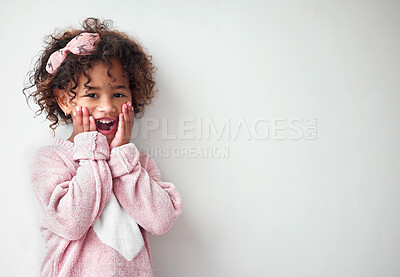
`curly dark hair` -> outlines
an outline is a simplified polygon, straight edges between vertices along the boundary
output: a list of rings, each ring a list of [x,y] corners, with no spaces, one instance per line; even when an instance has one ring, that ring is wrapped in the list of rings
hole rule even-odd
[[[113,29],[111,20],[101,20],[91,17],[84,20],[81,30],[75,29],[65,30],[45,37],[45,41],[46,45],[35,65],[33,70],[29,71],[29,84],[22,89],[29,107],[29,98],[33,98],[35,103],[41,107],[35,113],[35,117],[41,114],[44,110],[47,118],[52,122],[49,126],[53,132],[60,123],[72,124],[72,119],[70,115],[65,115],[63,111],[59,106],[54,93],[54,89],[65,89],[69,87],[69,90],[72,95],[71,100],[75,99],[76,95],[75,90],[78,84],[77,78],[81,73],[90,81],[89,77],[86,72],[96,63],[100,61],[109,66],[108,71],[108,76],[112,77],[110,73],[113,58],[117,58],[121,62],[124,73],[124,77],[128,77],[130,89],[132,93],[132,105],[137,119],[143,116],[145,105],[150,104],[152,100],[157,94],[155,88],[154,74],[156,70],[152,63],[152,58],[137,41],[125,33]],[[59,68],[56,74],[52,75],[46,71],[47,61],[52,53],[66,46],[68,42],[78,35],[85,32],[90,33],[99,33],[100,39],[97,45],[97,50],[91,55],[77,55],[69,54]],[[25,92],[36,85],[36,90],[31,93],[27,96]]]

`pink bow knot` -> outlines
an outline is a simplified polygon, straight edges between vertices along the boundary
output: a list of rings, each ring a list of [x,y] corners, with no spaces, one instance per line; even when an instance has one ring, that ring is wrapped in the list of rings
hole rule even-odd
[[[74,38],[63,48],[58,50],[51,54],[47,62],[46,71],[51,74],[54,74],[62,63],[65,60],[69,53],[72,53],[78,55],[91,55],[96,49],[96,44],[100,39],[99,34],[95,33],[81,33]]]

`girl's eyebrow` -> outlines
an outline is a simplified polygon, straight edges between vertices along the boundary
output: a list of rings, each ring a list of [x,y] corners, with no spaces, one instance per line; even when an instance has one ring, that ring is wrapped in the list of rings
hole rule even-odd
[[[110,87],[113,89],[121,89],[130,90],[126,87],[128,86],[122,85],[118,85]],[[100,90],[101,88],[99,87],[86,85],[85,88],[87,88],[87,90]]]

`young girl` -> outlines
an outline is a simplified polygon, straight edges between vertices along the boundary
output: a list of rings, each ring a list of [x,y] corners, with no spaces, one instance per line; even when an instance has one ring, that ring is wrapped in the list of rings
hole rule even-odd
[[[144,108],[155,95],[153,75],[154,69],[150,58],[136,41],[124,33],[112,29],[111,22],[88,17],[84,22],[81,30],[73,29],[51,36],[30,78],[32,84],[23,91],[35,86],[37,90],[29,95],[40,107],[40,114],[44,111],[51,122],[50,128],[54,131],[59,122],[73,123],[73,132],[67,140],[54,137],[54,144],[42,147],[35,154],[31,163],[31,180],[40,208],[40,229],[45,240],[47,251],[42,261],[41,276],[154,276],[147,234],[159,235],[167,232],[181,212],[182,207],[180,195],[172,183],[161,181],[160,171],[152,158],[145,153],[141,153],[130,139],[134,118],[143,114]]]

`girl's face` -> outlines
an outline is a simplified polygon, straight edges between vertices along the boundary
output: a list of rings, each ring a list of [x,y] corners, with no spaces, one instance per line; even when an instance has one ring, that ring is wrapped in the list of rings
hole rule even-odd
[[[69,113],[73,113],[77,107],[88,107],[89,115],[93,116],[96,121],[97,131],[106,136],[109,143],[113,140],[117,131],[118,127],[119,114],[122,112],[122,105],[128,101],[132,102],[132,94],[129,88],[129,82],[123,75],[123,69],[119,59],[113,59],[112,62],[111,75],[116,79],[110,78],[107,74],[108,66],[100,62],[87,71],[91,82],[84,85],[88,80],[82,73],[78,80],[78,86],[74,91],[76,92],[76,96],[73,100],[74,104],[69,101],[65,108]]]

